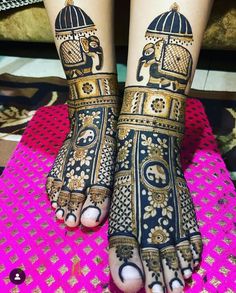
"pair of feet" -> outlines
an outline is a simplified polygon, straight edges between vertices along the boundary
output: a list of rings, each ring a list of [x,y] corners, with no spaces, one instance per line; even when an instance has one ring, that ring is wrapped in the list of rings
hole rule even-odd
[[[125,112],[127,103],[137,107],[133,98],[130,104],[128,93],[124,101],[120,116],[117,130],[118,111],[116,99],[101,103],[97,100],[95,105],[75,110],[71,119],[71,129],[59,152],[47,181],[47,190],[52,206],[56,211],[56,218],[63,220],[70,227],[75,227],[81,224],[87,227],[96,227],[106,218],[109,210],[109,258],[111,273],[114,281],[119,288],[126,292],[136,292],[144,285],[147,292],[159,293],[164,292],[182,292],[184,287],[185,279],[190,278],[195,267],[199,264],[202,247],[201,239],[196,220],[192,202],[180,164],[180,137],[172,135],[172,131],[159,131],[156,127],[158,120],[144,123],[141,116],[137,116],[132,122]],[[140,121],[142,127],[136,127]]]

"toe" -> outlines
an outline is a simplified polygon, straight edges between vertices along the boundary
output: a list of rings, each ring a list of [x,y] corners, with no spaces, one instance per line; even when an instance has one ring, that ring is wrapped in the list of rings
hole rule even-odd
[[[109,259],[111,274],[113,279],[115,283],[119,289],[125,292],[138,292],[143,285],[143,281],[144,277],[142,265],[139,255],[139,249],[138,251],[137,241],[131,237],[117,236],[115,237],[111,237],[109,243],[110,243],[109,248]]]
[[[165,292],[165,288],[164,279],[162,271],[162,266],[158,249],[150,248],[146,248],[141,251],[141,256],[144,270],[145,274],[145,291],[148,293],[163,293]]]
[[[80,219],[81,210],[86,197],[85,196],[84,194],[76,192],[72,192],[70,198],[67,208],[67,212],[65,218],[65,224],[70,227],[76,227],[79,225]]]
[[[62,190],[59,195],[57,201],[56,217],[60,220],[63,220],[65,216],[67,209],[68,204],[70,199],[70,193],[71,192]]]
[[[52,207],[56,209],[57,207],[57,203],[59,194],[62,186],[62,182],[51,177],[48,177],[46,185],[46,190],[48,194],[50,202],[51,202]]]
[[[191,250],[189,241],[185,240],[177,244],[176,247],[177,254],[179,261],[180,266],[183,277],[186,279],[190,278],[192,276],[193,268],[194,268],[193,263],[193,259],[192,250]]]
[[[203,245],[202,241],[201,236],[199,233],[198,235],[190,236],[190,245],[192,252],[193,257],[194,267],[198,266],[201,260],[201,257]]]
[[[184,285],[185,285],[183,277],[180,268],[176,250],[174,246],[170,246],[165,248],[161,249],[160,254],[162,262],[162,265],[165,282],[167,289],[168,292],[172,292],[177,293],[183,292]]]
[[[107,217],[108,211],[110,204],[110,198],[111,192],[108,188],[98,186],[94,186],[87,190],[87,198],[83,206],[83,208],[81,214],[81,219],[80,219],[82,224],[87,227],[95,227],[97,226]]]

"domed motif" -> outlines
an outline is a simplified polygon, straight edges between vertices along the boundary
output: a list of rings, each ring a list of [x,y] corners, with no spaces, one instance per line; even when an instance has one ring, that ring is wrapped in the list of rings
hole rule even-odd
[[[146,35],[148,37],[162,38],[166,36],[170,38],[172,37],[178,39],[183,39],[186,41],[192,41],[193,38],[192,29],[189,23],[189,22],[185,16],[178,12],[178,6],[175,2],[172,6],[170,11],[163,13],[155,18],[149,26],[147,30]]]
[[[95,26],[93,22],[89,16],[80,8],[74,5],[73,6],[73,1],[67,1],[67,3],[65,7],[59,12],[55,21],[55,27],[56,35],[58,35],[68,33],[72,33],[91,32],[95,30]]]

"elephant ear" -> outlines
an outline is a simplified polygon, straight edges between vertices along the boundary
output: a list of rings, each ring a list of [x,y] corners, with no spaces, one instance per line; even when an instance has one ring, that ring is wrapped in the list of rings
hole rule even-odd
[[[80,37],[80,41],[82,48],[85,53],[88,53],[89,51],[89,42],[87,38],[85,37]]]

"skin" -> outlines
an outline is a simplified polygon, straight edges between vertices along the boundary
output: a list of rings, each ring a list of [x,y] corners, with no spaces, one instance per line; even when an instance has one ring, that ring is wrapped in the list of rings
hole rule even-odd
[[[165,288],[168,292],[182,292],[184,285],[184,278],[190,277],[193,269],[197,265],[199,261],[201,250],[200,244],[197,250],[192,245],[194,238],[183,239],[180,242],[167,247],[160,242],[155,249],[155,253],[151,254],[155,261],[152,265],[158,272],[158,278],[159,286],[149,286],[153,280],[152,270],[151,272],[147,265],[150,259],[149,255],[144,253],[145,247],[141,245],[141,241],[131,241],[132,252],[129,256],[129,260],[132,264],[131,268],[128,266],[122,273],[122,281],[119,274],[119,269],[122,265],[122,261],[117,253],[118,247],[114,242],[111,246],[109,254],[111,273],[115,283],[122,290],[126,292],[136,292],[144,285],[147,292],[163,292],[160,290]],[[141,0],[131,0],[131,9],[128,66],[126,86],[144,87],[147,85],[150,75],[150,70],[146,68],[142,69],[142,79],[137,81],[137,66],[144,49],[147,44],[144,36],[147,28],[151,21],[158,15],[169,10],[173,2],[168,0],[154,1],[156,0],[149,0],[145,2]],[[112,25],[106,25],[113,22],[113,1],[105,0],[100,0],[95,2],[91,0],[81,0],[74,3],[81,7],[93,20],[97,28],[96,35],[100,41],[103,50],[104,58],[103,66],[101,72],[115,73],[115,68]],[[196,2],[190,2],[186,0],[181,0],[177,2],[181,9],[181,13],[186,16],[191,24],[194,35],[194,42],[188,49],[190,52],[193,60],[192,69],[185,92],[187,94],[191,84],[192,77],[194,73],[200,49],[201,41],[212,3],[212,0],[200,0]],[[81,212],[86,207],[93,205],[89,194],[76,211],[79,221],[75,222],[66,221],[67,225],[72,227],[77,226],[80,222],[84,225],[90,227],[98,225],[106,216],[110,201],[109,197],[104,201],[100,207],[102,214],[100,221],[95,221],[93,216],[80,219]],[[64,5],[64,1],[55,1],[45,0],[45,4],[48,12],[50,21],[53,29],[57,14]],[[53,198],[51,197],[52,206],[58,209],[58,197],[63,189],[63,183],[58,185],[54,185],[56,191]],[[191,249],[190,256],[186,262],[179,253],[178,245],[182,248],[186,246],[187,250]],[[66,198],[64,200],[64,213],[57,213],[56,215],[59,219],[66,220],[66,217],[69,203]],[[62,150],[59,154],[63,165],[67,165],[66,156]],[[118,136],[118,158],[122,145],[122,135]],[[67,152],[68,148],[67,144],[71,139],[70,133],[62,148]],[[171,271],[166,264],[166,254],[170,256],[169,260],[173,269]],[[179,287],[177,288],[174,283],[169,281],[173,280],[174,276],[178,276]],[[192,269],[183,276],[181,270],[187,266]],[[56,38],[55,42],[59,53],[61,43]],[[152,139],[156,138],[150,130],[146,135]],[[193,227],[195,233],[197,230],[197,226]],[[98,73],[96,68],[94,68],[94,73]],[[161,249],[168,247],[169,251]],[[110,232],[111,240],[113,235]],[[173,250],[177,251],[177,255]],[[155,254],[157,250],[159,254]],[[127,102],[126,97],[124,102]]]

